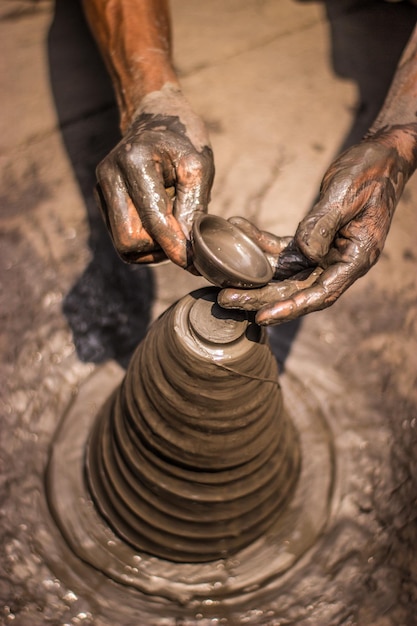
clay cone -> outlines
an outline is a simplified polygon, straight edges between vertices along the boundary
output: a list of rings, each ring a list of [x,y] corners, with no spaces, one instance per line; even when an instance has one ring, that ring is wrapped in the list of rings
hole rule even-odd
[[[185,562],[204,562],[232,554],[258,538],[276,521],[292,494],[298,477],[300,458],[297,433],[284,411],[276,363],[267,343],[265,331],[247,320],[243,312],[232,313],[221,309],[215,304],[217,289],[207,288],[188,295],[171,308],[153,325],[133,356],[122,385],[100,412],[88,446],[86,467],[89,488],[96,505],[115,533],[137,549],[169,560]]]

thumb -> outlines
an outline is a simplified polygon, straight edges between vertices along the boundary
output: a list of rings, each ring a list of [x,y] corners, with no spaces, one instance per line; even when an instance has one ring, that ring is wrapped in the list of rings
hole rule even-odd
[[[322,200],[317,203],[310,212],[299,224],[295,236],[295,242],[303,254],[313,263],[318,264],[326,257],[339,230],[342,225],[342,219],[341,214],[336,206],[329,206],[328,202]]]

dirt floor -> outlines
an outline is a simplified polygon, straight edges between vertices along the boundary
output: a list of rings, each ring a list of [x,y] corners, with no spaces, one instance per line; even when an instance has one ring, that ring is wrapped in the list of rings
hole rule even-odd
[[[384,252],[377,265],[330,309],[272,330],[269,338],[282,369],[302,382],[305,395],[312,393],[328,418],[336,450],[335,489],[331,517],[324,536],[280,585],[235,610],[207,600],[182,613],[167,606],[163,615],[152,614],[152,606],[135,615],[122,611],[116,590],[106,605],[88,580],[61,579],[44,547],[53,545],[54,532],[43,517],[44,474],[52,437],[64,412],[88,378],[109,360],[124,366],[151,322],[175,300],[205,283],[168,263],[155,268],[125,266],[114,252],[93,200],[94,167],[118,140],[118,119],[111,88],[76,2],[41,0],[3,0],[0,9],[0,77],[3,91],[0,142],[1,177],[0,184],[1,435],[0,440],[0,623],[20,626],[67,625],[194,624],[300,624],[304,626],[413,626],[417,624],[417,257],[417,177],[410,180],[396,214]],[[172,0],[175,56],[184,91],[210,129],[217,170],[210,211],[223,216],[242,215],[278,235],[291,234],[316,197],[322,174],[341,148],[359,140],[379,109],[404,44],[416,20],[417,10],[407,3],[270,0]]]

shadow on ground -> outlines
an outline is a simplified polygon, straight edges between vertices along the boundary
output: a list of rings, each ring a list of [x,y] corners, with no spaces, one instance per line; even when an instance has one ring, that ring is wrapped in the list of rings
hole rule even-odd
[[[382,106],[400,57],[417,20],[417,8],[406,2],[395,3],[378,0],[324,0],[330,28],[331,42],[331,55],[332,67],[338,76],[353,80],[358,85],[359,99],[355,120],[340,149],[342,150],[360,141],[372,123]]]
[[[87,28],[79,3],[57,0],[55,16],[48,37],[48,49],[51,83],[63,139],[84,200],[90,230],[89,245],[93,257],[83,274],[65,297],[63,311],[72,329],[74,341],[80,360],[98,363],[114,358],[122,365],[126,365],[133,350],[143,337],[149,324],[151,308],[154,297],[152,271],[147,267],[124,264],[116,254],[94,200],[95,167],[119,140],[118,115],[110,82],[94,43]]]

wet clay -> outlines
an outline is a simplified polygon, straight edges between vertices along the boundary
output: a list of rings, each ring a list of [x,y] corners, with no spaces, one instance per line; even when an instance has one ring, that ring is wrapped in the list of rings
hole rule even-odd
[[[266,256],[260,247],[244,232],[238,226],[219,216],[201,214],[194,219],[192,231],[193,263],[202,275],[212,283],[220,287],[254,288],[266,285],[273,278],[273,270]]]
[[[58,577],[78,589],[81,581],[91,589],[101,588],[100,607],[106,614],[110,606],[117,606],[118,623],[122,604],[127,622],[138,611],[145,621],[160,615],[193,616],[200,610],[205,614],[239,610],[251,603],[260,607],[267,597],[276,597],[297,563],[315,544],[328,520],[333,491],[333,444],[327,421],[315,399],[296,379],[284,373],[285,408],[274,359],[270,357],[266,331],[251,323],[242,311],[227,312],[212,302],[217,290],[210,288],[188,295],[156,322],[137,351],[126,374],[113,361],[105,364],[86,380],[66,412],[52,442],[46,477],[47,508],[43,515],[54,538],[53,546],[42,534],[39,549]],[[100,408],[106,395],[110,399]]]
[[[166,312],[150,330],[132,359],[124,381],[99,415],[89,442],[86,460],[88,484],[96,506],[116,535],[141,552],[178,562],[202,562],[228,556],[248,545],[268,530],[282,513],[295,488],[300,468],[299,440],[295,427],[284,412],[276,362],[261,329],[248,321],[242,312],[228,313],[216,305],[217,289],[207,288],[189,295]]]

